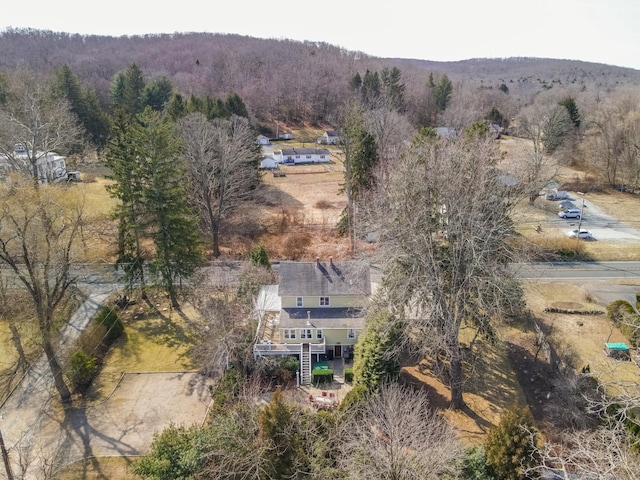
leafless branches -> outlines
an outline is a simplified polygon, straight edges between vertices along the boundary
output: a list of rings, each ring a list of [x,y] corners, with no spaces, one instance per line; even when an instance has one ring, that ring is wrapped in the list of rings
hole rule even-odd
[[[513,205],[512,193],[495,168],[500,156],[492,140],[481,138],[452,141],[418,137],[401,162],[397,164],[387,188],[387,207],[382,213],[386,260],[383,292],[399,313],[409,319],[410,330],[405,337],[417,340],[425,354],[444,354],[450,363],[450,377],[453,408],[462,408],[462,351],[459,341],[459,332],[463,325],[471,325],[490,337],[492,332],[491,321],[502,315],[512,313],[520,307],[520,290],[503,267],[512,254],[505,241],[512,229],[509,213]]]
[[[230,119],[215,119],[210,122],[201,114],[191,114],[181,121],[180,130],[184,143],[183,153],[193,186],[190,198],[199,211],[201,220],[211,238],[213,254],[216,258],[220,255],[219,240],[222,222],[226,215],[238,206],[241,201],[249,197],[258,181],[257,166],[259,151],[255,141],[255,134],[246,119],[234,116]]]
[[[380,393],[366,401],[356,413],[356,417],[345,432],[346,437],[341,447],[342,455],[340,463],[353,479],[383,478],[393,480],[439,479],[448,474],[455,476],[457,461],[463,451],[448,423],[431,408],[425,392],[412,390],[397,384],[382,387]]]

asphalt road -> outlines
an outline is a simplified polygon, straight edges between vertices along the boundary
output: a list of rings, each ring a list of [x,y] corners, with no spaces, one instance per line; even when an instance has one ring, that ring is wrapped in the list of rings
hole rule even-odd
[[[640,280],[640,262],[628,262],[566,262],[532,263],[512,264],[516,277],[520,279],[555,280],[584,280],[631,279],[636,279]]]

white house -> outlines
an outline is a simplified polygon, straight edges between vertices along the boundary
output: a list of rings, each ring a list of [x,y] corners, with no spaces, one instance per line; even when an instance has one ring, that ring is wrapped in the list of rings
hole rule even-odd
[[[69,173],[76,176],[77,172],[67,172],[65,157],[53,152],[41,152],[37,151],[35,156],[39,183],[67,181]],[[5,176],[13,171],[23,171],[33,176],[33,168],[31,164],[30,153],[22,144],[16,144],[12,153],[0,155],[0,176]]]
[[[278,163],[287,164],[320,163],[326,163],[330,162],[330,153],[327,149],[305,148],[283,148],[282,150],[274,152],[274,158]]]
[[[337,132],[333,131],[325,131],[323,135],[317,138],[317,143],[321,144],[330,145],[335,145],[339,143],[340,142],[340,138]]]
[[[262,169],[269,169],[269,170],[278,168],[278,164],[274,158],[270,156],[266,156],[262,159],[260,167]]]
[[[259,145],[269,145],[270,143],[270,139],[267,137],[263,135],[259,135],[256,139],[256,143]]]
[[[371,293],[369,265],[357,262],[335,262],[330,258],[328,262],[318,259],[314,262],[280,262],[280,284],[264,286],[256,302],[256,306],[259,322],[254,349],[254,358],[271,355],[296,356],[300,361],[301,384],[310,384],[313,363],[325,359],[350,358],[358,336],[364,327],[364,311]]]

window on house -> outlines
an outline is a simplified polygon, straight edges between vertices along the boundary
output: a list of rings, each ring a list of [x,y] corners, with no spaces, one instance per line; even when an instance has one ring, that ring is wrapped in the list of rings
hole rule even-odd
[[[322,306],[329,306],[330,304],[330,298],[328,297],[320,297],[320,300],[319,305]]]
[[[307,155],[306,157],[307,159],[311,159],[311,155]]]
[[[320,158],[323,159],[325,158],[325,155],[320,155]]]
[[[302,157],[300,155],[296,155],[296,159],[297,157],[298,159]]]
[[[303,307],[303,297],[297,297],[296,300],[296,307]]]
[[[316,339],[321,340],[323,337],[323,333],[322,329],[317,329],[316,332]]]
[[[284,329],[284,338],[287,339],[296,339],[296,330],[294,329]]]
[[[356,330],[354,329],[348,329],[347,332],[347,338],[350,339],[355,339],[356,337]]]
[[[311,329],[301,329],[301,339],[312,339],[312,334]]]

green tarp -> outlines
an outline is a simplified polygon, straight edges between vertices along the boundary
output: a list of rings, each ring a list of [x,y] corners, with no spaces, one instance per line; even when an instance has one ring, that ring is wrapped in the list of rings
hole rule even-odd
[[[623,342],[618,342],[614,343],[605,343],[605,345],[609,350],[616,351],[625,351],[629,350],[629,348],[627,344]]]

